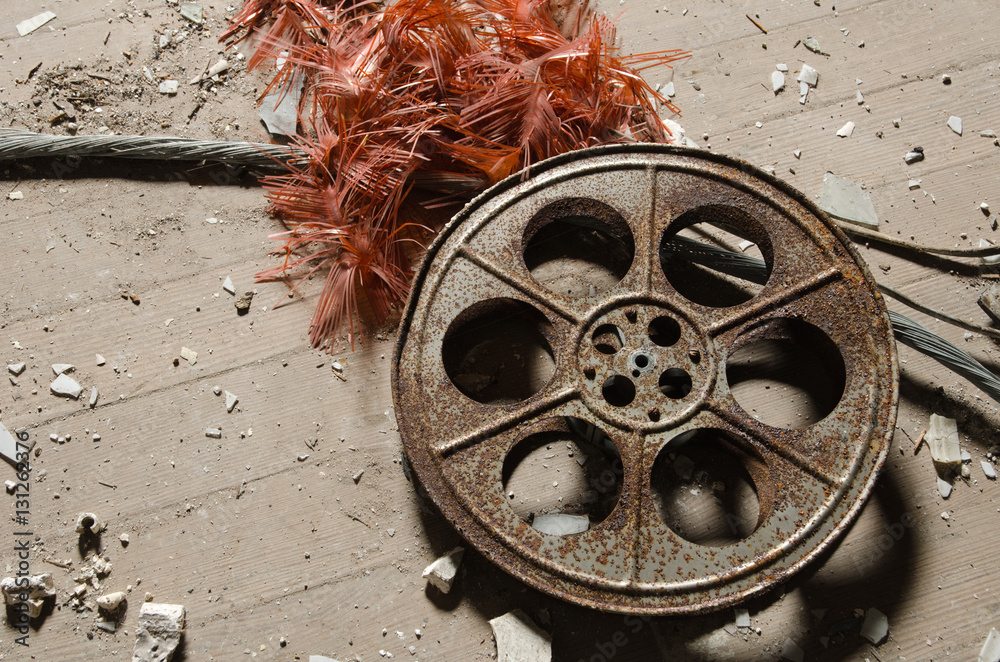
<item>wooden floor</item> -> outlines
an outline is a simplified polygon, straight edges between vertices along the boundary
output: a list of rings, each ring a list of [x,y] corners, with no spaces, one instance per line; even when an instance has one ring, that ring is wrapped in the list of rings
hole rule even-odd
[[[404,474],[388,379],[395,332],[332,358],[308,347],[311,297],[271,310],[285,292],[282,284],[253,285],[253,275],[276,262],[264,254],[279,225],[267,216],[261,188],[214,181],[202,172],[88,163],[61,168],[35,163],[1,167],[0,234],[2,360],[27,363],[25,372],[0,388],[0,418],[9,429],[25,427],[40,449],[30,486],[31,571],[54,573],[57,602],[22,647],[16,630],[0,625],[0,654],[11,660],[130,659],[142,596],[187,606],[188,626],[179,660],[293,660],[320,653],[342,660],[410,659],[467,661],[497,656],[487,620],[520,607],[553,634],[553,660],[776,660],[788,638],[805,650],[805,660],[974,660],[991,627],[1000,627],[1000,573],[996,572],[1000,485],[984,478],[978,462],[997,441],[998,404],[930,359],[900,347],[902,378],[898,428],[887,466],[863,515],[837,548],[782,589],[748,604],[754,630],[730,635],[733,611],[699,617],[638,619],[585,611],[528,590],[470,550],[450,596],[430,592],[419,575],[426,564],[460,541],[448,524],[422,503]],[[981,238],[1000,239],[991,226],[1000,207],[1000,148],[979,131],[1000,129],[1000,11],[989,0],[947,0],[928,4],[897,0],[695,0],[666,7],[652,0],[603,1],[599,8],[615,17],[626,53],[683,47],[692,55],[673,69],[647,70],[651,83],[673,82],[687,135],[702,146],[762,166],[817,200],[827,171],[865,183],[886,232],[929,244],[975,246]],[[175,10],[159,0],[59,0],[45,4],[59,17],[28,37],[18,37],[13,25],[44,9],[24,3],[0,10],[1,125],[38,128],[30,69],[41,60],[43,73],[62,63],[137,72],[152,52],[155,30],[182,26]],[[877,279],[945,312],[988,324],[975,300],[986,285],[973,261],[914,262],[864,246],[859,249]],[[168,109],[159,97],[103,109],[112,131],[128,111],[171,118],[170,127],[150,123],[149,132],[215,138],[224,124],[240,123],[230,136],[260,141],[252,105],[258,78],[239,71],[224,103],[209,98],[200,114],[185,120],[195,99],[186,87]],[[109,524],[99,548],[114,565],[103,587],[130,591],[126,618],[115,635],[94,629],[95,613],[73,611],[69,597],[83,559],[73,524],[81,511],[95,512]],[[932,412],[957,418],[963,447],[972,453],[971,478],[942,501],[929,454],[910,451]],[[215,43],[227,13],[221,5],[207,6],[209,32],[190,37],[182,83],[221,50]],[[907,313],[991,366],[1000,367],[994,343],[916,313]],[[85,392],[78,403],[48,393],[52,363],[72,363]],[[890,638],[877,648],[859,637],[857,611],[873,607],[889,616]],[[0,524],[0,559],[5,577],[16,572],[14,498],[9,498],[11,516]],[[250,315],[238,316],[221,283],[228,275],[239,292],[257,288]],[[804,62],[819,70],[819,84],[800,105],[794,77]],[[775,96],[769,82],[776,63],[788,64],[787,90]],[[902,157],[913,146],[924,147],[925,161],[907,166]],[[197,363],[172,365],[184,346],[198,352]],[[215,385],[240,397],[230,415]],[[952,114],[963,119],[962,137],[945,126]],[[816,38],[827,56],[805,50],[804,38]],[[849,120],[857,125],[849,138],[834,135]],[[96,408],[85,403],[92,385],[100,390]],[[330,368],[334,358],[344,364],[344,382]],[[206,428],[221,428],[222,439],[206,438]],[[49,440],[50,434],[73,438],[63,445]]]

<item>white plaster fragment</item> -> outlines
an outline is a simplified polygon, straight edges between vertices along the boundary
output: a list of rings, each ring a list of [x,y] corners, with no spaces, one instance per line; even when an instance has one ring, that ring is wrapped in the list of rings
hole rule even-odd
[[[36,618],[41,614],[45,600],[56,595],[51,573],[43,573],[43,574],[27,577],[27,586],[23,584],[25,577],[8,577],[0,581],[0,591],[3,595],[5,604],[14,606],[26,601],[29,618]],[[22,600],[27,593],[27,600]]]
[[[71,397],[77,399],[82,392],[82,388],[80,384],[65,374],[60,374],[50,385],[50,389],[54,394],[58,395]]]
[[[78,516],[76,521],[75,530],[76,534],[83,534],[88,532],[93,535],[101,533],[107,527],[104,523],[96,514],[89,512],[81,512]]]
[[[947,122],[947,126],[955,133],[960,136],[963,134],[962,119],[956,116],[951,116]]]
[[[663,94],[669,98],[674,97],[676,93],[674,84],[672,81],[667,83],[663,86],[661,90]]]
[[[522,610],[516,609],[504,615],[489,621],[497,644],[497,662],[550,662],[552,654],[551,647],[551,636],[532,622]]]
[[[585,516],[564,514],[547,514],[543,515],[536,515],[532,522],[532,526],[537,530],[543,533],[562,536],[576,534],[584,532],[588,530],[590,524],[589,517]]]
[[[954,419],[932,414],[925,438],[929,448],[932,458],[936,463],[954,468],[958,467],[961,463],[961,451],[958,437],[957,424]]]
[[[8,370],[11,374],[15,376],[19,376],[26,368],[26,364],[22,362],[18,363],[12,364],[7,365]]]
[[[779,71],[773,71],[771,74],[772,87],[774,94],[778,94],[784,89],[785,83],[785,77],[783,72]]]
[[[205,432],[206,437],[210,438],[221,439],[222,433],[221,429],[217,428],[208,428]]]
[[[878,645],[884,642],[888,635],[889,626],[887,617],[875,607],[868,609],[861,628],[861,636],[873,644]]]
[[[985,476],[991,480],[997,480],[997,475],[996,470],[990,462],[985,460],[981,460],[981,467]]]
[[[73,371],[76,367],[74,365],[66,363],[59,363],[55,364],[52,364],[51,367],[53,371],[56,376],[69,372]]]
[[[183,635],[185,627],[185,608],[181,605],[146,602],[140,608],[136,640],[132,658],[133,662],[169,662]]]
[[[953,486],[949,482],[942,479],[943,478],[937,477],[937,488],[942,498],[945,499],[949,498],[953,490]]]
[[[194,365],[197,361],[198,354],[197,352],[186,347],[182,347],[180,354],[183,359],[187,360],[190,365]]]
[[[908,179],[908,190],[914,190],[919,189],[921,184],[921,180],[915,179]]]
[[[56,18],[56,14],[50,11],[46,11],[28,19],[22,21],[16,25],[17,32],[22,37],[27,35],[41,27],[50,21]]]
[[[819,203],[820,208],[827,213],[840,219],[869,227],[873,229],[878,229],[879,221],[870,194],[857,182],[847,178],[839,177],[828,171],[824,176],[823,190]]]
[[[97,386],[93,386],[91,390],[90,398],[88,403],[90,408],[94,408],[96,405],[99,396],[99,392]]]
[[[783,63],[779,63],[777,64],[776,65],[776,70],[780,72],[786,73],[788,72],[788,68],[787,64]]]
[[[126,593],[122,591],[118,591],[103,595],[97,598],[96,601],[97,606],[102,610],[106,612],[115,612],[122,604],[126,599]]]
[[[848,121],[843,127],[837,131],[836,135],[839,137],[851,137],[853,133],[856,124],[852,121]]]
[[[751,627],[751,623],[750,619],[749,610],[737,608],[735,611],[735,624],[737,628],[747,628]]]
[[[864,97],[861,91],[857,89],[856,94],[856,101],[858,105],[860,105],[864,104]]]
[[[456,547],[427,566],[422,573],[422,578],[445,594],[449,593],[456,577],[464,552],[464,548]]]
[[[95,354],[95,361],[97,366],[101,366],[105,365],[105,359],[102,355],[98,354]]]
[[[807,64],[803,64],[797,79],[800,83],[804,83],[812,87],[818,86],[818,70]]]
[[[165,95],[176,95],[179,88],[179,81],[172,79],[168,79],[160,82],[158,89],[159,93]]]
[[[235,295],[235,287],[231,279],[231,277],[227,276],[222,286],[225,291],[231,295]]]
[[[979,654],[978,662],[1000,662],[1000,633],[994,628],[992,628],[988,635]]]
[[[238,397],[229,391],[225,391],[225,395],[226,407],[228,413],[231,413],[238,401]]]

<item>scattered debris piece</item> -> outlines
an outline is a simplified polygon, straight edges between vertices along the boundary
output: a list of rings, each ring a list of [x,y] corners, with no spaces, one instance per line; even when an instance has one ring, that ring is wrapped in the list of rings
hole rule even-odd
[[[908,190],[914,190],[919,189],[921,184],[921,180],[915,179],[908,179]]]
[[[995,628],[991,628],[991,630],[987,637],[979,654],[978,662],[1000,662],[1000,633]]]
[[[146,602],[140,608],[136,642],[133,652],[133,662],[169,662],[183,635],[185,627],[185,608],[181,605]]]
[[[209,438],[221,439],[222,433],[221,429],[217,428],[208,428],[205,432],[205,436]]]
[[[182,358],[186,360],[190,365],[194,365],[197,361],[198,354],[197,352],[186,347],[182,347],[180,354]]]
[[[938,476],[937,481],[937,486],[939,493],[943,499],[948,499],[952,492],[953,488],[952,484]]]
[[[852,121],[848,121],[843,127],[837,131],[836,135],[839,137],[851,137],[853,133],[856,124]]]
[[[796,642],[789,638],[786,638],[781,651],[782,658],[791,662],[803,662],[804,658],[804,651]]]
[[[949,85],[952,83],[952,79],[950,75],[948,74],[943,74],[942,77],[942,83],[945,85]]]
[[[90,398],[88,403],[90,408],[95,408],[99,395],[98,386],[93,386],[91,390]]]
[[[86,534],[97,535],[104,531],[106,527],[105,523],[95,514],[90,512],[81,512],[77,518],[75,528],[76,533],[82,535]]]
[[[925,157],[923,147],[915,147],[904,155],[904,162],[909,165],[918,162],[923,161]]]
[[[66,374],[60,374],[50,385],[50,389],[54,394],[73,398],[77,400],[83,389],[80,384]]]
[[[254,294],[252,291],[248,291],[242,296],[236,299],[235,306],[239,315],[246,315],[249,311]]]
[[[100,610],[110,613],[116,612],[126,600],[126,593],[122,591],[117,591],[100,596],[96,599],[96,603]]]
[[[744,240],[738,244],[738,248],[743,252],[747,252],[745,251],[756,244],[753,241]]]
[[[771,76],[772,88],[775,95],[779,94],[784,89],[785,83],[785,77],[783,72],[779,71],[772,71]]]
[[[674,84],[671,80],[663,86],[661,90],[662,93],[669,98],[674,97],[676,93]]]
[[[186,19],[196,24],[202,24],[204,20],[202,5],[200,3],[192,2],[180,2],[180,14]]]
[[[532,526],[537,530],[543,533],[562,536],[576,534],[584,532],[589,529],[590,522],[587,516],[563,514],[545,514],[543,515],[536,515],[532,521]]]
[[[123,547],[127,547],[130,542],[130,537],[128,533],[122,533],[119,537],[120,542]]]
[[[767,34],[767,30],[762,26],[762,24],[748,14],[745,14],[748,19],[759,29],[762,33]]]
[[[456,547],[427,566],[422,573],[422,578],[442,592],[446,594],[450,592],[458,571],[464,552],[464,548]]]
[[[955,469],[959,468],[961,464],[961,455],[956,420],[933,414],[930,417],[930,422],[925,439],[931,452],[932,458],[936,464]]]
[[[811,36],[805,38],[802,43],[809,50],[815,53],[823,55],[828,55],[827,53],[823,52],[819,44],[818,40]]]
[[[489,621],[498,648],[497,662],[551,662],[551,636],[532,622],[530,618],[520,609],[516,609],[504,615]]]
[[[983,201],[980,205],[980,210],[985,214],[983,215],[989,216],[990,214],[990,207],[988,203]]]
[[[816,87],[818,83],[818,73],[816,69],[807,64],[803,64],[797,79],[800,85],[800,104],[804,104],[810,88]]]
[[[819,207],[828,214],[843,220],[872,228],[877,230],[879,223],[877,215],[869,193],[858,183],[850,179],[839,177],[828,171],[824,176],[823,191],[819,201]]]
[[[232,295],[235,295],[235,288],[231,278],[227,276],[222,286],[225,291]]]
[[[221,387],[217,385],[214,385],[212,391],[213,389],[213,393],[217,396],[221,395],[222,391]]]
[[[238,401],[238,397],[229,391],[225,391],[225,395],[226,407],[227,413],[231,413]]]
[[[17,578],[8,577],[0,581],[0,588],[6,605],[13,606],[23,603],[27,604],[29,618],[37,618],[43,609],[45,600],[56,595],[51,573],[43,573],[43,574],[27,577],[27,586],[23,575]],[[24,600],[26,594],[28,600]]]
[[[352,476],[352,479],[355,484],[359,483],[364,474],[364,469],[360,470]]]
[[[300,71],[296,70],[287,85],[278,86],[273,90],[261,101],[258,111],[259,116],[264,122],[269,133],[276,135],[296,136],[298,117],[297,110],[305,81],[304,74]]]
[[[783,63],[779,63],[777,64],[776,65],[776,69],[781,72],[786,73],[788,72],[788,68],[787,64]]]
[[[18,485],[15,481],[7,479],[4,483],[5,489],[8,494],[14,494],[17,490]]]
[[[105,365],[105,359],[102,355],[98,354],[95,354],[95,361],[97,366],[101,366]]]
[[[735,611],[735,624],[737,628],[751,628],[751,622],[748,608],[747,609],[736,608]]]
[[[947,126],[955,133],[960,136],[963,134],[962,119],[956,116],[951,116],[947,122]]]
[[[984,474],[988,479],[993,480],[997,480],[997,473],[994,467],[990,462],[985,460],[981,460],[981,466]]]
[[[16,25],[17,32],[23,37],[33,32],[50,21],[56,18],[56,14],[50,11],[46,11],[26,20],[22,21]]]
[[[58,364],[52,364],[51,367],[56,376],[75,370],[75,366],[71,364],[60,363]]]
[[[167,95],[177,95],[179,88],[179,81],[172,79],[167,79],[160,82],[158,89],[160,94]]]
[[[889,626],[887,617],[877,609],[873,607],[868,609],[861,627],[861,636],[876,646],[884,642],[888,635]]]
[[[857,89],[856,94],[856,101],[858,105],[863,105],[864,103],[864,97],[861,91]]]
[[[18,376],[24,371],[26,367],[26,363],[20,362],[22,363],[10,364],[7,365],[8,370],[13,376]]]
[[[997,138],[997,133],[993,130],[983,130],[979,133],[981,137],[990,138]]]
[[[24,198],[23,192],[19,191],[13,191],[8,194],[8,198],[12,201],[23,200]]]
[[[34,439],[31,438],[27,441],[18,441],[7,429],[0,421],[0,454],[7,458],[11,463],[18,464],[18,455],[30,452],[34,445]]]

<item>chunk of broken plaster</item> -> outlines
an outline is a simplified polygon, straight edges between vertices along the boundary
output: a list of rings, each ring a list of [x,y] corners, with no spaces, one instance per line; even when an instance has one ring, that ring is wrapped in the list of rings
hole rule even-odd
[[[168,662],[179,644],[185,628],[185,608],[181,605],[146,602],[140,609],[136,640],[132,658],[133,662]]]
[[[230,392],[229,391],[225,391],[226,408],[228,413],[231,413],[238,401],[238,397]]]
[[[798,82],[807,84],[811,87],[815,87],[818,83],[818,70],[807,64],[803,64],[797,79]]]
[[[960,136],[963,134],[962,119],[956,116],[951,116],[947,122],[947,126],[955,133]]]
[[[785,77],[783,72],[779,71],[772,71],[771,76],[772,88],[775,95],[782,91],[785,85]]]
[[[1,422],[0,424],[0,453],[12,463],[16,465],[19,462],[27,458],[27,455],[34,445],[34,439],[31,438],[27,441],[18,441],[7,429]]]
[[[850,179],[839,177],[828,171],[824,176],[823,191],[818,204],[822,210],[837,218],[872,228],[877,229],[879,224],[877,215],[869,193],[858,183]]]
[[[98,388],[93,385],[88,403],[90,408],[95,408],[99,395]]]
[[[904,160],[907,165],[912,164],[924,160],[925,156],[922,150],[915,149],[908,152],[904,155]]]
[[[735,625],[739,628],[747,628],[751,627],[751,622],[749,612],[747,609],[739,609],[735,609]]]
[[[75,529],[76,533],[83,534],[88,532],[94,536],[100,533],[107,527],[96,514],[88,512],[82,512],[77,517]]]
[[[235,287],[231,279],[231,277],[227,276],[222,286],[225,291],[231,295],[235,295]]]
[[[504,615],[489,621],[497,644],[497,662],[550,662],[552,654],[551,649],[551,636],[539,627],[520,609],[516,609]]]
[[[56,14],[50,11],[46,11],[35,16],[29,19],[24,20],[18,23],[16,27],[18,34],[23,37],[33,32],[56,17]]]
[[[19,375],[25,370],[26,364],[22,362],[21,363],[11,364],[7,364],[8,371],[15,376]]]
[[[937,481],[937,486],[939,493],[943,499],[949,498],[953,489],[952,484],[944,480],[938,476]]]
[[[53,364],[52,363],[51,368],[56,376],[75,370],[75,366],[71,364],[61,363]]]
[[[837,131],[836,135],[839,137],[850,137],[853,133],[856,124],[852,121],[848,121],[843,127]]]
[[[957,469],[961,463],[961,451],[958,437],[957,424],[954,419],[932,414],[925,438],[933,460],[938,464]]]
[[[167,79],[160,82],[158,89],[159,93],[165,95],[175,95],[178,93],[179,85],[179,81],[172,79]]]
[[[309,655],[309,662],[339,662],[332,658],[326,656],[320,655]]]
[[[796,642],[789,638],[786,638],[781,651],[781,658],[792,662],[803,662],[804,658],[804,651]]]
[[[221,439],[222,434],[221,429],[215,428],[208,428],[205,432],[206,437],[218,439]]]
[[[543,533],[562,536],[576,534],[588,531],[590,522],[589,517],[585,516],[564,514],[546,514],[544,515],[536,515],[532,522],[532,526],[537,530]]]
[[[95,354],[95,361],[97,366],[103,366],[106,362],[104,357],[103,356],[99,354]]]
[[[126,599],[126,592],[118,591],[107,594],[101,596],[96,599],[97,606],[102,610],[106,612],[116,612],[118,609]]]
[[[53,394],[70,397],[77,399],[82,392],[82,388],[80,384],[65,374],[61,374],[50,384],[50,388]]]
[[[459,568],[464,552],[464,548],[456,547],[427,566],[422,574],[422,578],[445,594],[450,592]]]
[[[878,645],[885,641],[888,635],[889,626],[887,617],[876,608],[870,608],[867,612],[861,628],[861,636],[873,644]]]
[[[1000,662],[1000,633],[993,627],[985,640],[978,657],[978,662]]]
[[[27,586],[24,585],[24,577],[8,577],[0,581],[0,590],[4,597],[5,605],[15,606],[23,603],[27,604],[29,618],[35,618],[39,616],[47,599],[55,596],[55,591],[51,573],[44,573],[39,575],[27,577]],[[28,600],[23,600],[26,594]]]
[[[197,352],[186,347],[182,347],[180,354],[182,358],[186,360],[190,365],[194,365],[197,361],[198,354]]]
[[[981,467],[985,476],[991,480],[997,480],[997,474],[995,469],[991,463],[985,460],[981,460]]]
[[[304,72],[295,72],[287,85],[280,86],[270,92],[260,103],[258,114],[264,122],[269,133],[277,135],[295,136],[297,132],[298,108],[305,80]]]

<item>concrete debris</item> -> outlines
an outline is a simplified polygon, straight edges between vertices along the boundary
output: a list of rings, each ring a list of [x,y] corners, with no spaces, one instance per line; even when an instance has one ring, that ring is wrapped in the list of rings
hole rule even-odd
[[[197,352],[186,347],[182,347],[180,354],[181,358],[185,359],[190,365],[194,365],[197,361],[198,354]]]
[[[937,477],[937,486],[939,493],[943,499],[948,499],[952,493],[953,487],[949,482],[942,479],[943,478]]]
[[[978,657],[978,662],[1000,662],[1000,633],[993,627],[985,640]]]
[[[19,191],[13,191],[8,194],[8,199],[12,201],[23,200],[24,198],[23,192]]]
[[[52,364],[51,367],[56,376],[75,370],[75,366],[71,364],[60,363],[56,364]]]
[[[947,122],[947,126],[955,133],[960,136],[963,134],[962,119],[956,116],[951,116]]]
[[[158,87],[159,93],[165,95],[177,95],[179,88],[179,81],[172,79],[167,79],[162,81],[161,81]]]
[[[191,2],[180,2],[180,14],[186,19],[194,23],[199,25],[204,22],[203,9],[201,3]]]
[[[9,372],[14,376],[18,376],[24,371],[26,367],[26,363],[20,362],[22,363],[8,364],[7,367]]]
[[[747,628],[751,627],[751,622],[749,612],[749,610],[737,608],[735,611],[735,624],[737,628]]]
[[[788,72],[788,68],[787,64],[782,63],[778,63],[777,65],[776,63],[776,70],[781,72],[786,73]]]
[[[51,573],[43,573],[43,574],[27,577],[27,586],[24,585],[24,577],[8,577],[0,581],[0,591],[3,595],[5,604],[18,610],[20,604],[27,604],[28,618],[37,618],[41,613],[46,600],[55,596],[55,591]]]
[[[136,642],[133,652],[133,662],[169,662],[183,635],[185,627],[185,608],[181,605],[146,602],[140,608]]]
[[[293,136],[297,134],[298,108],[305,80],[303,73],[297,71],[291,78],[289,84],[280,86],[264,97],[259,106],[258,114],[264,122],[269,134]]]
[[[246,315],[249,311],[254,294],[252,291],[244,292],[244,295],[236,299],[234,304],[239,315]]]
[[[50,385],[50,389],[55,395],[66,396],[77,400],[82,391],[81,385],[66,374],[60,374]]]
[[[105,359],[102,355],[98,354],[95,354],[95,361],[97,366],[101,366],[105,365]]]
[[[93,386],[91,390],[90,398],[88,403],[90,408],[94,408],[96,405],[99,396],[99,392],[97,386]]]
[[[921,180],[915,179],[908,179],[908,190],[914,190],[919,189],[921,184]]]
[[[552,654],[551,649],[551,636],[532,622],[530,618],[520,609],[516,609],[504,615],[489,621],[498,648],[497,662],[550,662]]]
[[[861,91],[857,89],[856,94],[856,101],[858,105],[863,105],[864,103],[864,97]]]
[[[543,533],[560,536],[578,534],[588,530],[590,524],[589,517],[585,516],[564,514],[546,514],[535,516],[532,522],[532,526],[537,530]]]
[[[100,610],[107,612],[116,612],[126,601],[126,592],[118,591],[99,596],[96,600],[97,605]]]
[[[807,64],[803,64],[797,79],[798,82],[807,84],[811,87],[816,87],[818,83],[818,70]]]
[[[231,413],[238,401],[238,397],[229,391],[225,391],[225,395],[226,407],[227,413]]]
[[[804,658],[804,651],[796,642],[789,638],[786,638],[781,651],[781,658],[793,662],[803,662]]]
[[[29,441],[18,441],[7,429],[1,422],[0,425],[0,455],[2,455],[15,465],[20,461],[27,458],[27,454],[30,452],[34,445],[34,438],[29,437]]]
[[[449,593],[455,580],[464,552],[464,548],[456,547],[427,566],[422,573],[422,578],[445,594]]]
[[[221,387],[217,385],[214,385],[212,391],[213,389],[213,393],[217,396],[221,395],[222,391]]]
[[[16,27],[18,34],[23,37],[33,32],[50,21],[56,18],[56,14],[50,11],[46,11],[35,16],[29,19],[24,20],[17,24]]]
[[[820,54],[827,55],[822,50],[820,46],[818,41],[813,37],[806,37],[802,42],[805,47],[809,50],[815,53]]]
[[[227,276],[222,286],[225,291],[232,295],[235,295],[235,288],[231,278]]]
[[[18,485],[15,481],[11,480],[6,480],[4,483],[5,489],[8,494],[14,494],[17,490]]]
[[[925,438],[933,460],[936,464],[955,469],[961,465],[961,453],[956,420],[932,413]]]
[[[783,72],[779,71],[773,71],[771,74],[771,79],[773,92],[777,95],[779,93],[784,89],[785,83],[785,77]]]
[[[222,433],[221,429],[217,428],[208,428],[205,432],[205,436],[209,438],[221,439]]]
[[[924,152],[922,147],[915,147],[904,155],[904,162],[909,165],[918,162],[923,161],[925,157]]]
[[[997,133],[993,130],[983,130],[979,133],[981,137],[990,138],[997,138]]]
[[[123,547],[127,547],[130,542],[130,537],[128,533],[122,533],[119,537],[120,542]]]
[[[674,97],[676,93],[674,84],[672,81],[667,83],[662,87],[661,91],[666,97],[670,98]]]
[[[823,190],[819,203],[821,209],[834,217],[874,229],[878,229],[879,223],[877,215],[869,193],[858,183],[850,179],[839,177],[828,171],[824,176]]]
[[[995,469],[991,463],[985,460],[981,460],[981,466],[984,474],[988,479],[993,480],[997,480],[997,473]]]
[[[77,518],[75,528],[76,533],[82,535],[88,533],[91,535],[97,535],[104,531],[106,527],[105,523],[94,513],[86,512],[81,512]]]
[[[884,642],[888,635],[889,626],[887,617],[876,608],[870,608],[867,612],[861,628],[861,636],[876,646]]]
[[[220,59],[208,69],[208,77],[213,77],[219,75],[224,72],[228,70],[229,64],[226,59]]]
[[[851,137],[853,133],[856,124],[852,121],[848,121],[842,128],[837,131],[836,135],[839,137]]]

